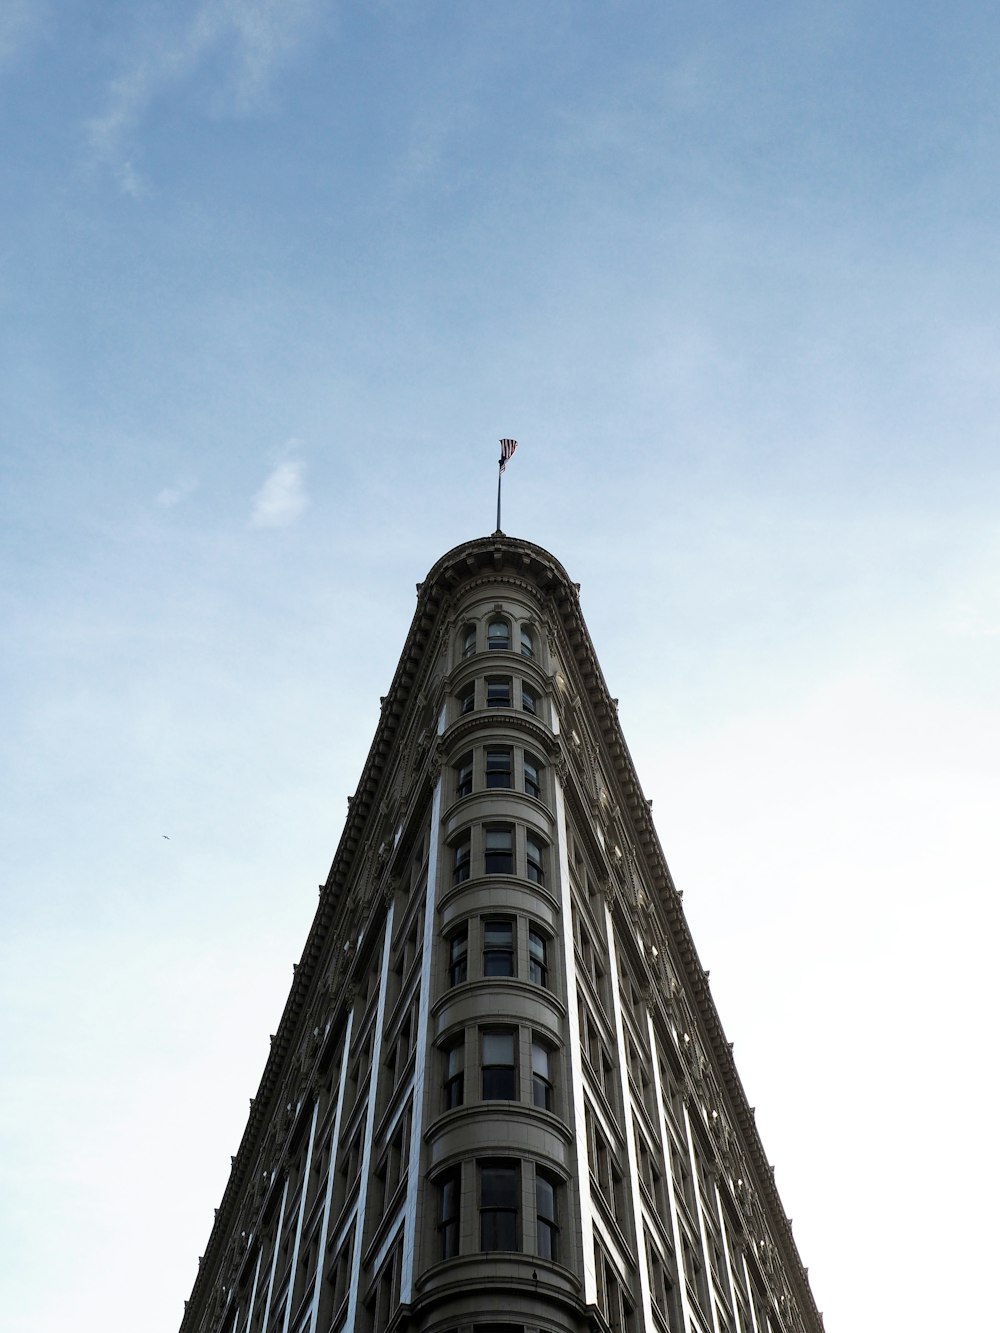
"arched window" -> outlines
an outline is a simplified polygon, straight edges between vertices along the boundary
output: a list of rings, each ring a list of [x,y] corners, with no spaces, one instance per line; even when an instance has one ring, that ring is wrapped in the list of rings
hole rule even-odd
[[[468,624],[463,627],[462,634],[462,658],[473,655],[476,651],[477,643],[477,627],[473,624]]]
[[[532,631],[528,626],[522,625],[520,631],[520,651],[522,656],[529,658],[534,658],[534,641]]]
[[[510,647],[510,625],[504,620],[497,619],[489,623],[487,641],[489,651],[507,651]]]

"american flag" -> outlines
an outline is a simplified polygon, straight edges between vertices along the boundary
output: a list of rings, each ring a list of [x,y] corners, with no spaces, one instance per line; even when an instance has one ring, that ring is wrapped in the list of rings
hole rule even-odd
[[[501,453],[499,463],[499,469],[501,473],[505,470],[506,464],[513,455],[517,446],[517,441],[513,439],[500,439]]]

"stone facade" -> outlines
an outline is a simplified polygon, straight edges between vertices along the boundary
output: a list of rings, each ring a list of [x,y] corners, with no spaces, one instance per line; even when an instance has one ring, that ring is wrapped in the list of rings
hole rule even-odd
[[[822,1327],[708,988],[579,608],[578,589],[548,552],[499,534],[449,551],[418,587],[417,609],[290,993],[182,1325],[182,1333],[583,1333],[817,1333]]]

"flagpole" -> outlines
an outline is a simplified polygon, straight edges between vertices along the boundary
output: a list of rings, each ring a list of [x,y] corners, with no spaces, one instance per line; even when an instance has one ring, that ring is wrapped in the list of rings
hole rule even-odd
[[[501,528],[501,487],[503,470],[501,462],[498,466],[497,508],[496,531],[500,534]]]

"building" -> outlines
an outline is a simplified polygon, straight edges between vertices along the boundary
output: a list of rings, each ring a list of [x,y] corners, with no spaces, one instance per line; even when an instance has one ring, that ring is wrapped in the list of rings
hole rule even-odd
[[[547,551],[499,533],[449,551],[418,587],[417,608],[293,983],[182,1325],[183,1333],[583,1333],[818,1333],[822,1325],[610,697],[580,611],[577,587]]]

